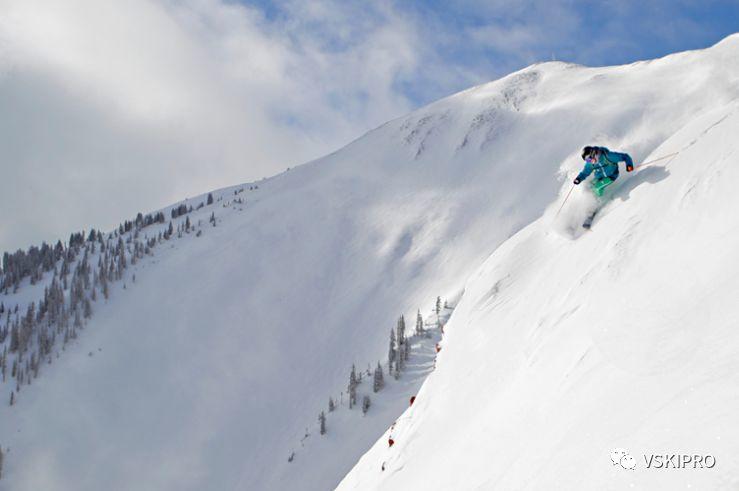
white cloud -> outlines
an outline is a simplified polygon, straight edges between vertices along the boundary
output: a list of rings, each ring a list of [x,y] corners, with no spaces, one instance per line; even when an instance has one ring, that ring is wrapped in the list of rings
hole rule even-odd
[[[0,199],[0,250],[56,238],[73,230],[93,226],[107,228],[132,215],[208,189],[269,175],[332,150],[363,132],[411,108],[411,103],[395,86],[398,78],[413,71],[420,47],[412,25],[387,2],[361,8],[365,15],[356,16],[358,10],[333,1],[284,3],[281,18],[268,20],[258,8],[214,0],[128,0],[124,2],[93,0],[0,0],[0,146],[4,153],[0,166],[5,186]]]

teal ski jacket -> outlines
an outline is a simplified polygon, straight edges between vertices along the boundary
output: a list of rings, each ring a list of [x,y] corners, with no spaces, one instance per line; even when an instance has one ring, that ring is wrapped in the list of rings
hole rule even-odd
[[[596,180],[608,177],[614,180],[618,177],[619,173],[618,162],[625,162],[627,167],[633,167],[633,159],[626,153],[613,152],[605,147],[597,147],[600,151],[598,161],[592,164],[587,161],[582,171],[578,174],[577,178],[580,182],[588,177],[591,173],[595,172],[594,176]]]

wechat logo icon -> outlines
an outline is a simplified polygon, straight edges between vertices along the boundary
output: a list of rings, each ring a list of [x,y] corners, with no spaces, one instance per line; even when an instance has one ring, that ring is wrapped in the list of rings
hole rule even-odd
[[[612,451],[610,457],[613,465],[620,465],[623,469],[628,470],[634,470],[636,466],[636,459],[632,456],[629,453],[626,449],[618,448]]]

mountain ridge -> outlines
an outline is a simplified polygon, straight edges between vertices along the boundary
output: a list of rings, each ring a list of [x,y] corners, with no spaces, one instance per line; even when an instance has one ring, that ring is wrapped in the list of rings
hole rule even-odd
[[[229,490],[248,484],[251,489],[289,488],[323,489],[335,486],[367,447],[335,445],[336,461],[310,461],[311,468],[286,459],[306,426],[345,383],[351,363],[372,363],[387,353],[387,337],[399,314],[411,315],[438,296],[453,298],[494,250],[563,200],[583,144],[597,141],[643,159],[697,115],[737,99],[736,64],[728,64],[720,46],[659,63],[607,68],[587,68],[560,64],[535,66],[449,97],[380,126],[333,153],[257,183],[259,190],[244,191],[245,203],[235,203],[229,194],[240,186],[213,191],[217,207],[195,210],[190,219],[202,222],[202,235],[169,243],[138,269],[137,281],[97,311],[85,336],[20,398],[18,407],[0,409],[1,443],[12,448],[7,477],[14,489],[201,489],[207,485]],[[586,201],[579,191],[556,227],[561,232],[576,223]],[[67,404],[71,397],[83,412],[49,413],[48,408]],[[214,210],[216,227],[207,221]],[[80,429],[70,437],[67,428]]]

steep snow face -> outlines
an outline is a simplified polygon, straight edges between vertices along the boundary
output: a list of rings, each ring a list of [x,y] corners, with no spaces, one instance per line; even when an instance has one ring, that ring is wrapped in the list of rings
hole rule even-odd
[[[562,193],[558,173],[575,170],[580,146],[591,141],[628,152],[640,161],[699,115],[724,106],[739,96],[739,41],[732,37],[714,48],[621,67],[586,68],[558,63],[538,65],[443,100],[387,124],[333,154],[263,182],[243,206],[217,208],[218,225],[197,238],[188,235],[138,269],[136,283],[97,309],[91,324],[77,344],[21,396],[16,406],[0,408],[0,444],[11,447],[4,476],[10,489],[327,489],[336,485],[378,435],[333,440],[335,458],[288,464],[287,457],[329,398],[344,387],[352,362],[362,366],[387,356],[387,336],[398,314],[410,314],[433,298],[453,294],[500,243],[539,217]],[[586,236],[575,241],[547,231],[541,220],[506,244],[471,283],[440,362],[450,368],[436,371],[413,410],[424,417],[399,429],[397,453],[370,461],[380,447],[374,448],[345,482],[371,488],[392,474],[388,485],[408,483],[426,466],[433,488],[458,482],[458,469],[478,470],[491,464],[486,454],[496,440],[509,442],[508,454],[498,451],[492,481],[524,487],[532,473],[525,461],[539,463],[537,475],[551,475],[564,468],[572,479],[580,475],[562,459],[579,462],[573,452],[551,459],[560,435],[587,442],[605,416],[586,411],[600,409],[615,392],[629,400],[646,391],[657,400],[659,392],[639,377],[662,369],[649,352],[635,351],[631,342],[663,332],[642,329],[640,311],[652,305],[637,280],[636,267],[655,267],[644,254],[661,252],[656,264],[674,266],[672,252],[662,244],[678,244],[682,229],[659,225],[669,242],[646,226],[671,217],[664,201],[637,197],[664,185],[688,195],[682,205],[696,217],[728,217],[728,211],[703,209],[701,186],[725,187],[730,180],[696,181],[694,189],[671,166],[690,168],[689,151],[660,175],[648,172],[653,186],[622,187],[624,217],[614,210],[596,222],[598,232],[628,221],[628,233]],[[687,315],[672,315],[670,296],[649,317],[656,326],[662,314],[681,324],[677,338],[654,355],[677,368],[694,331]],[[590,286],[562,312],[558,306],[581,280]],[[709,244],[723,228],[689,222]],[[604,379],[590,379],[576,371],[603,363]],[[624,339],[611,310],[621,312],[631,337]],[[713,284],[713,272],[692,264],[704,285]],[[539,433],[519,439],[515,431],[531,424]],[[718,301],[699,290],[684,301]],[[559,385],[540,384],[534,375],[554,377]],[[650,283],[655,290],[686,287],[677,281],[658,287]],[[384,458],[394,467],[382,475],[377,469]],[[608,297],[616,284],[632,293]],[[443,460],[446,455],[460,463],[456,470]],[[639,424],[641,414],[629,412],[631,424]],[[555,269],[555,257],[570,258]],[[597,275],[612,275],[610,287]],[[628,359],[642,365],[629,372]],[[581,365],[569,359],[576,348]],[[712,335],[725,336],[717,323]],[[649,211],[651,219],[631,219]],[[608,366],[603,360],[627,357]],[[560,292],[548,291],[555,280]],[[232,189],[216,193],[226,199]]]
[[[739,473],[736,415],[739,411],[739,257],[739,231],[735,214],[739,201],[734,188],[739,179],[739,106],[736,102],[697,117],[665,141],[649,158],[680,151],[675,159],[648,166],[623,179],[607,206],[598,214],[592,231],[573,237],[559,234],[553,222],[556,207],[503,244],[471,278],[448,326],[436,369],[419,392],[418,400],[395,429],[392,449],[382,437],[343,481],[338,489],[503,489],[507,490],[738,489]]]

